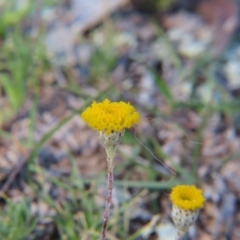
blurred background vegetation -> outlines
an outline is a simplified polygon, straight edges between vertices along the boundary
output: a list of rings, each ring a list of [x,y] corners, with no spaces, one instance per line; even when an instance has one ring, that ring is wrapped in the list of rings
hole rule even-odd
[[[196,224],[191,230],[187,239],[240,239],[239,221],[240,185],[239,157],[240,111],[240,58],[238,2],[229,0],[194,1],[172,0],[144,1],[140,0],[103,2],[99,1],[66,0],[56,1],[0,0],[0,137],[0,239],[9,240],[58,240],[90,240],[99,239],[102,223],[102,212],[106,190],[106,156],[96,133],[86,126],[79,115],[93,100],[98,101],[108,98],[114,101],[129,101],[141,112],[141,122],[136,128],[126,132],[118,152],[115,164],[115,178],[112,215],[109,224],[108,239],[115,240],[173,239],[174,230],[170,216],[171,206],[168,195],[170,189],[177,184],[195,184],[204,189],[207,202]]]

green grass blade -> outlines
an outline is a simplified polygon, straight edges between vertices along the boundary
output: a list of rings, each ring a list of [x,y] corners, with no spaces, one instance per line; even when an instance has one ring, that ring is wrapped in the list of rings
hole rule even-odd
[[[174,99],[170,89],[166,83],[160,76],[156,71],[150,68],[149,69],[153,75],[155,80],[155,82],[159,89],[162,94],[163,94],[170,104],[172,104],[174,101]]]

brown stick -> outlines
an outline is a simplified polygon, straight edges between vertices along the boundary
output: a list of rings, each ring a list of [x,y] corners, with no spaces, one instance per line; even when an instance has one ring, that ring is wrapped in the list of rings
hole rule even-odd
[[[108,191],[108,195],[107,195],[105,208],[103,216],[104,220],[102,229],[102,233],[101,240],[105,240],[106,238],[106,232],[108,220],[110,212],[111,205],[112,201],[112,197],[113,181],[113,170],[112,166],[108,161],[108,177],[107,181]]]

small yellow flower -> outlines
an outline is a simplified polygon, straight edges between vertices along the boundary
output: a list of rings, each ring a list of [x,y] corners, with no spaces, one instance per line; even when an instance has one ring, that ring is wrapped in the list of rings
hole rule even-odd
[[[122,132],[125,128],[129,128],[140,121],[140,114],[136,110],[130,103],[126,103],[122,101],[118,102],[112,102],[106,98],[103,102],[93,102],[91,106],[86,109],[81,115],[85,122],[91,127],[96,130],[100,132],[105,132],[108,136],[113,132]]]
[[[181,185],[174,187],[170,196],[173,203],[174,204],[178,207],[185,210],[197,210],[203,207],[205,200],[204,196],[203,195],[203,191],[197,188],[193,185],[192,186],[184,185]]]
[[[205,200],[202,190],[198,189],[194,185],[190,186],[184,185],[180,185],[173,188],[171,195],[170,196],[170,197],[173,203],[172,212],[172,218],[176,227],[177,231],[177,237],[180,238],[184,236],[188,230],[191,225],[193,225],[197,218],[199,213],[199,209],[203,207]]]

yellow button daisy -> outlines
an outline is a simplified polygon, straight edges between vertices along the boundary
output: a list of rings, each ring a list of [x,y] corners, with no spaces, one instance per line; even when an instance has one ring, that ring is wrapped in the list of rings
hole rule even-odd
[[[118,102],[112,102],[106,98],[103,102],[93,102],[91,106],[86,109],[81,115],[85,122],[91,127],[96,130],[100,132],[104,132],[108,135],[113,132],[118,132],[122,131],[127,128],[129,128],[138,123],[140,119],[140,115],[132,105],[128,103],[122,101]]]
[[[173,203],[174,204],[178,207],[185,210],[196,210],[202,208],[204,204],[205,200],[204,196],[203,195],[203,191],[200,189],[196,188],[196,186],[192,185],[180,185],[173,188],[170,197]]]

